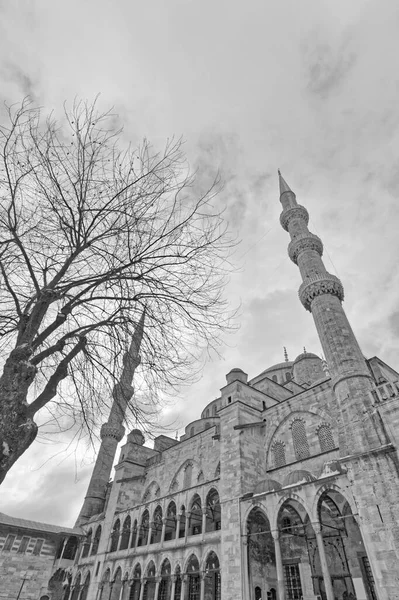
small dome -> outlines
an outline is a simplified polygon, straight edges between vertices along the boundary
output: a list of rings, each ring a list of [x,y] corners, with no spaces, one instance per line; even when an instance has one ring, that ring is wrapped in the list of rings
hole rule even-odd
[[[245,373],[244,372],[241,368],[234,368],[232,369],[231,369],[230,373],[235,372]]]
[[[290,369],[294,363],[292,362],[294,361],[286,361],[284,362],[278,363],[270,367],[269,367],[260,374],[263,374],[268,373],[268,372],[281,369]]]
[[[143,434],[140,430],[136,429],[134,429],[128,434],[127,438],[128,442],[138,445],[142,446],[145,442],[145,438]]]
[[[316,477],[309,472],[305,470],[297,470],[290,473],[286,478],[284,482],[284,487],[302,484],[302,483],[306,483],[311,482],[316,480]]]
[[[271,492],[276,491],[281,489],[282,487],[280,483],[272,479],[264,479],[257,484],[254,491],[254,494],[258,494],[266,492]]]
[[[305,352],[296,357],[294,364],[304,359],[315,359],[321,360],[320,357],[319,357],[313,353],[312,353]]]

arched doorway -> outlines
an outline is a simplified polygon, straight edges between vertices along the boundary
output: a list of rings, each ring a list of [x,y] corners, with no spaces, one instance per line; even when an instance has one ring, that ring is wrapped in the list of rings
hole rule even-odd
[[[276,588],[277,584],[277,577],[276,562],[274,540],[271,533],[270,523],[267,516],[259,507],[255,507],[249,514],[247,522],[247,551],[249,582],[249,586],[251,591],[251,598],[266,600],[268,591],[272,588]]]
[[[204,600],[220,600],[221,596],[221,584],[220,567],[219,560],[215,552],[211,551],[208,555],[205,565],[204,592]]]
[[[201,585],[199,562],[196,556],[193,553],[188,561],[186,570],[187,576],[187,585],[188,591],[187,600],[200,600],[200,583]]]

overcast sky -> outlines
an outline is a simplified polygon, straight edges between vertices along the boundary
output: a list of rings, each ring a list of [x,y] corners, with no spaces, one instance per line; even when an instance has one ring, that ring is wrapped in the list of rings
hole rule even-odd
[[[76,96],[91,100],[100,92],[103,107],[114,106],[123,122],[126,136],[135,141],[145,136],[159,145],[170,135],[184,136],[190,161],[204,170],[220,170],[224,179],[228,221],[242,240],[234,258],[238,267],[226,292],[233,305],[241,302],[238,331],[221,349],[222,358],[206,365],[201,381],[181,395],[163,417],[167,421],[179,418],[180,429],[199,416],[200,409],[218,395],[229,369],[240,366],[251,377],[282,359],[285,345],[292,360],[305,348],[320,355],[321,349],[310,314],[305,312],[298,299],[299,271],[287,257],[288,234],[279,226],[278,167],[311,215],[310,229],[324,240],[326,268],[343,280],[346,296],[345,307],[366,357],[376,355],[399,369],[399,216],[399,8],[397,0],[179,0],[76,0],[0,1],[0,88],[5,100],[18,101],[28,93],[47,110],[58,109]],[[51,442],[36,442],[12,469],[0,491],[0,510],[12,515],[71,526],[79,512],[92,466],[83,441],[78,450],[52,438]]]

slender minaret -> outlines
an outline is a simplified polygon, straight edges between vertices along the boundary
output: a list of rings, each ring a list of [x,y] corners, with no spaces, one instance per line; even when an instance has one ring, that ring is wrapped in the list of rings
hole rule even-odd
[[[145,309],[135,329],[129,350],[125,354],[123,360],[123,370],[119,381],[113,389],[113,401],[108,420],[100,429],[101,444],[83,505],[76,523],[77,526],[82,524],[94,515],[101,513],[104,508],[107,486],[109,481],[118,444],[126,433],[123,425],[127,406],[134,392],[132,382],[135,371],[140,362],[140,357],[139,353],[144,331]]]
[[[305,309],[312,313],[328,366],[341,417],[340,432],[340,450],[342,456],[355,452],[362,452],[388,443],[383,426],[373,410],[371,390],[375,388],[372,376],[343,308],[344,291],[343,286],[338,278],[327,272],[322,260],[323,244],[319,237],[310,232],[308,228],[309,215],[306,209],[297,203],[295,195],[283,178],[279,170],[280,199],[283,209],[280,218],[281,226],[290,233],[291,241],[287,250],[291,259],[299,267],[303,282],[299,289],[299,298]]]

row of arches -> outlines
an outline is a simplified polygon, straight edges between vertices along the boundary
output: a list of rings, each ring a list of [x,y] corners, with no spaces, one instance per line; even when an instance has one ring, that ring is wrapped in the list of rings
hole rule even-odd
[[[293,495],[282,503],[277,514],[276,529],[272,529],[266,510],[263,506],[254,507],[249,513],[246,523],[246,558],[248,573],[248,597],[252,600],[280,598],[279,600],[299,600],[303,597],[318,596],[323,600],[343,600],[356,597],[360,589],[363,593],[362,597],[372,600],[377,599],[369,561],[359,527],[348,502],[340,492],[331,488],[320,495],[317,505],[317,520],[313,523],[301,499]]]
[[[151,520],[149,510],[145,509],[139,522],[136,518],[132,523],[131,515],[126,516],[123,522],[118,517],[114,523],[111,534],[109,550],[111,552],[160,543],[189,536],[198,535],[204,532],[211,532],[221,529],[221,512],[219,495],[216,489],[212,488],[207,494],[204,507],[199,494],[193,496],[187,512],[184,505],[180,506],[178,513],[175,501],[170,501],[164,514],[160,505],[155,508]],[[91,537],[86,543],[91,542]]]

